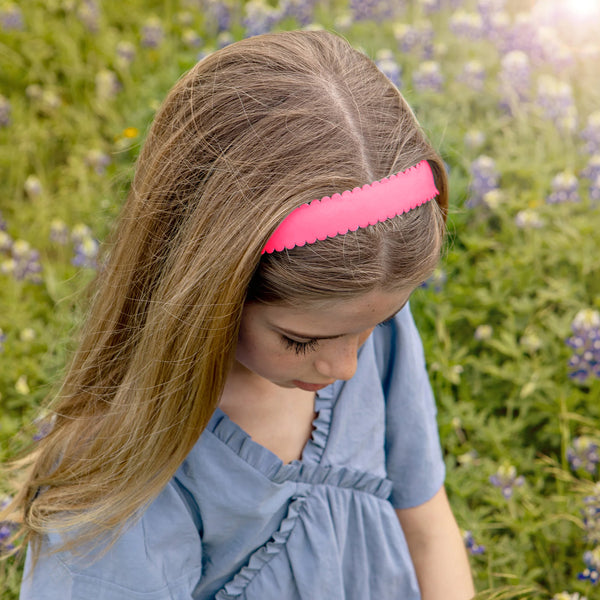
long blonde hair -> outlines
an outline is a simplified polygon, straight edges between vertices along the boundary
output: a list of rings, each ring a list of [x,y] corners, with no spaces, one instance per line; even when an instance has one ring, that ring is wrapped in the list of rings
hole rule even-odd
[[[332,33],[302,31],[257,36],[235,43],[205,58],[178,81],[157,114],[139,158],[134,181],[101,269],[79,346],[52,407],[55,418],[53,429],[28,456],[28,479],[15,497],[10,514],[20,513],[22,539],[38,549],[43,534],[52,531],[72,532],[62,549],[75,549],[108,536],[111,540],[158,495],[191,450],[216,407],[233,359],[244,301],[293,302],[362,293],[371,289],[416,284],[428,276],[439,257],[447,204],[447,185],[443,163],[427,141],[403,97],[366,56]],[[440,193],[436,201],[382,224],[309,246],[262,257],[260,251],[271,233],[288,213],[303,202],[372,182],[425,160],[430,161]]]

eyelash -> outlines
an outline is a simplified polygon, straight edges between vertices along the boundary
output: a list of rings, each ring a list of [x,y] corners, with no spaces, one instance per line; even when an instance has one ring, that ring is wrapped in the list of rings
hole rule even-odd
[[[306,342],[300,342],[292,339],[285,336],[281,336],[285,344],[287,349],[294,350],[297,355],[301,354],[305,354],[313,351],[318,347],[318,340],[314,339]]]
[[[288,350],[294,350],[297,355],[304,354],[311,352],[316,350],[319,344],[317,339],[310,340],[306,342],[301,342],[292,339],[286,336],[282,336],[282,339]],[[389,323],[394,319],[395,315],[388,319],[379,323],[378,326],[383,326]]]

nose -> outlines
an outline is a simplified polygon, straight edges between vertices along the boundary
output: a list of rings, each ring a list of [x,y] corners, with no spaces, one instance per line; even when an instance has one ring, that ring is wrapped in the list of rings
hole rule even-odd
[[[361,335],[350,338],[343,338],[339,340],[332,340],[327,344],[327,348],[322,350],[314,363],[316,370],[323,376],[328,379],[341,380],[348,380],[354,375],[357,365],[357,357],[358,351],[364,340]]]

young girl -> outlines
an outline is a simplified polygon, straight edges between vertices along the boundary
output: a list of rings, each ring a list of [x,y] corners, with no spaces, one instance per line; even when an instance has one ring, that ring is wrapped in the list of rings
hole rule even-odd
[[[465,551],[443,489],[444,469],[421,344],[407,304],[411,292],[428,277],[440,257],[447,204],[447,185],[443,163],[424,137],[408,105],[372,62],[333,33],[305,31],[263,35],[232,44],[201,61],[176,84],[158,113],[140,157],[132,188],[102,270],[81,342],[54,407],[55,424],[30,457],[31,471],[15,502],[29,548],[21,600],[216,600],[468,599],[474,594]]]

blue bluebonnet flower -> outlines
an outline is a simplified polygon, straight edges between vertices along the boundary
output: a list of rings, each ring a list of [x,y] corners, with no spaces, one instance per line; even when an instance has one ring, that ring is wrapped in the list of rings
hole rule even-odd
[[[110,164],[111,161],[110,156],[105,153],[99,149],[92,149],[87,152],[84,158],[86,165],[94,170],[98,175],[102,175],[106,171],[106,167]]]
[[[600,483],[596,483],[592,494],[584,498],[584,507],[582,511],[585,536],[586,542],[596,545],[600,544]]]
[[[141,42],[141,46],[148,48],[158,48],[163,42],[165,33],[163,25],[160,19],[155,16],[150,16],[145,22],[142,28],[141,35],[142,33]]]
[[[191,28],[187,28],[183,30],[181,37],[182,41],[186,47],[193,48],[197,48],[201,46],[204,41],[202,37],[197,33],[197,31]]]
[[[577,122],[577,111],[574,100],[572,89],[568,82],[559,80],[549,75],[541,75],[538,79],[537,104],[541,107],[545,116],[549,119],[555,122],[559,129],[566,132],[572,133],[576,130]]]
[[[10,272],[17,281],[27,281],[38,284],[42,282],[41,272],[42,268],[39,261],[40,257],[39,252],[31,247],[29,243],[24,240],[16,240],[12,245],[12,260],[8,267]]]
[[[0,327],[0,352],[3,352],[4,350],[4,344],[6,340],[6,335]]]
[[[217,36],[216,40],[218,49],[221,49],[234,42],[233,35],[228,31],[221,31]]]
[[[479,40],[482,36],[484,29],[484,23],[480,14],[463,10],[458,10],[450,17],[449,24],[449,29],[453,34],[462,39]]]
[[[498,187],[499,179],[499,174],[494,160],[488,156],[482,155],[471,163],[471,181],[469,187],[469,196],[465,205],[470,208],[481,204],[485,195]]]
[[[440,92],[444,81],[444,77],[441,71],[439,63],[435,61],[426,61],[421,63],[413,73],[412,78],[413,85],[416,90],[420,92],[429,91]]]
[[[541,64],[552,66],[554,72],[563,72],[575,65],[575,59],[573,53],[561,40],[559,35],[554,27],[537,27],[537,39],[540,52],[539,56],[533,57]]]
[[[299,25],[304,26],[309,24],[313,21],[314,13],[314,9],[316,4],[316,0],[281,0],[280,4],[280,8],[282,12],[282,18],[294,18]]]
[[[520,475],[518,477],[516,469],[513,465],[503,465],[498,468],[496,473],[490,476],[489,481],[495,486],[500,488],[505,499],[509,499],[512,497],[514,488],[522,486],[524,483],[524,477]]]
[[[506,46],[505,41],[509,35],[511,27],[511,19],[508,13],[502,10],[483,15],[482,18],[482,37],[488,40],[503,52],[506,51]]]
[[[592,203],[596,204],[600,202],[600,174],[594,179],[593,179],[590,185],[589,192],[589,196]]]
[[[440,11],[442,7],[442,0],[419,0],[418,2],[421,8],[425,14],[431,14]]]
[[[82,238],[82,240],[75,243],[74,247],[75,255],[71,261],[74,266],[95,269],[98,267],[97,260],[99,245],[98,241],[91,237]]]
[[[90,33],[97,33],[100,28],[100,8],[95,0],[83,0],[79,5],[77,9],[77,16]]]
[[[566,450],[566,456],[573,470],[583,469],[591,474],[595,474],[600,458],[598,452],[598,446],[593,440],[586,436],[581,436],[573,439],[572,445]]]
[[[62,220],[58,219],[54,219],[50,224],[50,232],[49,236],[51,241],[61,245],[66,245],[69,239],[69,231],[67,225]]]
[[[2,521],[0,524],[0,555],[10,552],[14,549],[14,545],[10,541],[17,528],[17,524],[9,521]],[[11,501],[11,497],[4,497],[0,502],[0,509],[6,508]]]
[[[400,51],[404,54],[408,54],[418,47],[421,42],[420,32],[412,25],[405,23],[398,23],[394,25],[393,32]]]
[[[477,9],[480,15],[484,18],[490,18],[494,14],[498,12],[503,11],[506,5],[506,0],[477,0]]]
[[[587,600],[586,596],[580,596],[580,594],[576,592],[575,593],[571,593],[564,591],[554,595],[551,600]]]
[[[381,22],[392,18],[404,9],[404,0],[350,0],[349,5],[355,21],[370,20]]]
[[[249,0],[244,7],[244,13],[243,24],[246,30],[246,36],[249,37],[269,32],[281,20],[281,12],[279,9],[272,7],[264,0]]]
[[[595,111],[588,116],[585,128],[581,131],[580,136],[586,143],[585,150],[588,154],[600,153],[600,111]]]
[[[375,63],[380,70],[384,73],[397,88],[402,88],[402,71],[401,67],[395,59],[394,55],[390,50],[384,49],[377,52]]]
[[[445,271],[440,267],[436,267],[430,277],[426,281],[422,283],[420,287],[427,289],[432,289],[438,294],[443,288],[447,280],[447,275]]]
[[[232,18],[231,11],[227,3],[220,0],[204,0],[203,12],[210,27],[215,30],[217,34],[229,30],[231,26],[231,22]]]
[[[479,555],[485,553],[485,546],[477,544],[475,541],[471,531],[467,530],[463,532],[463,541],[465,546],[472,555]]]
[[[591,156],[585,168],[581,172],[581,176],[590,180],[595,181],[600,175],[600,153]]]
[[[483,89],[485,78],[485,70],[482,63],[477,60],[471,60],[464,64],[462,71],[457,77],[457,80],[463,83],[475,91],[481,92]]]
[[[578,574],[578,580],[586,580],[595,585],[600,579],[600,546],[593,550],[585,552],[583,556],[585,567],[584,571]]]
[[[56,419],[56,415],[47,411],[43,411],[41,415],[34,419],[33,424],[36,428],[36,431],[32,437],[33,441],[39,441],[47,436],[52,430],[54,426]]]
[[[569,202],[580,202],[579,187],[579,182],[577,177],[570,171],[565,171],[556,175],[552,180],[551,185],[552,191],[546,199],[547,203],[551,204]]]
[[[2,29],[6,31],[15,30],[23,30],[24,26],[23,16],[20,8],[14,2],[10,2],[3,5],[0,9],[0,25]]]
[[[7,228],[7,224],[5,220],[3,218],[1,210],[0,212],[0,231],[5,231]]]
[[[95,78],[96,93],[98,100],[108,100],[114,98],[119,92],[121,88],[121,85],[116,75],[113,71],[106,69],[102,69],[97,74]]]
[[[13,241],[9,234],[5,231],[0,229],[0,252],[8,253],[12,247]]]
[[[582,384],[592,377],[600,378],[600,312],[590,309],[583,309],[577,313],[571,325],[573,335],[566,340],[567,345],[573,349],[573,354],[569,360],[569,377]]]
[[[135,46],[131,41],[123,40],[118,42],[115,50],[118,64],[125,67],[130,65],[134,60],[136,56],[136,50]]]
[[[37,176],[33,175],[29,175],[26,179],[24,183],[24,189],[27,195],[31,198],[39,197],[43,190],[41,182]]]
[[[501,61],[501,68],[499,76],[499,90],[501,98],[500,106],[509,112],[514,113],[519,106],[530,98],[531,76],[531,70],[529,58],[525,53],[519,50],[513,50],[504,55]]]
[[[12,108],[10,103],[8,99],[1,94],[0,95],[0,127],[7,127],[11,122],[11,112]]]

